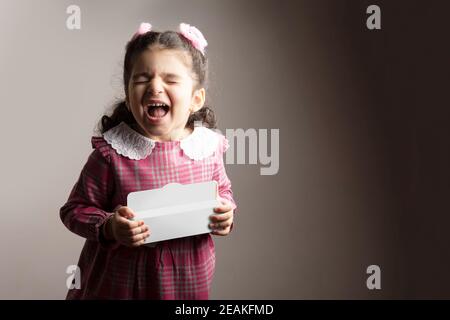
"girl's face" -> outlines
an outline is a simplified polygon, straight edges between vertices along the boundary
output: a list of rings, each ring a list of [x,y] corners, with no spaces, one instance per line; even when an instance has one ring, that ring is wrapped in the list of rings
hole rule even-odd
[[[138,124],[140,133],[154,140],[163,141],[179,140],[189,135],[190,131],[185,127],[190,113],[199,110],[205,102],[205,88],[193,91],[194,80],[191,76],[191,68],[184,63],[182,51],[163,49],[165,50],[154,49],[145,51],[135,60],[127,91],[127,104]],[[159,107],[154,104],[160,102],[166,106]]]

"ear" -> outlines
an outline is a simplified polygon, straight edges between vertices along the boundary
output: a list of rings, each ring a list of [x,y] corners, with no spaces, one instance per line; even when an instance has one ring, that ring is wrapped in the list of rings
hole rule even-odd
[[[195,112],[202,108],[205,102],[206,96],[206,92],[204,88],[202,88],[197,90],[193,93],[193,94],[191,102],[191,112]]]

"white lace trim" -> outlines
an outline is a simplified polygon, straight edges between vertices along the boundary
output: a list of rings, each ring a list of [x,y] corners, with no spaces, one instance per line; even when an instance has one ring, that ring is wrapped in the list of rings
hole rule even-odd
[[[180,140],[180,146],[184,153],[190,158],[196,160],[200,160],[208,157],[212,155],[217,148],[219,140],[218,138],[218,134],[208,128],[199,126],[200,127],[194,127],[194,131],[191,135],[184,139]]]
[[[105,132],[103,135],[104,139],[116,150],[118,154],[122,155],[134,160],[140,160],[148,156],[152,151],[155,145],[155,141],[140,134],[135,131],[129,127],[126,123],[123,122],[118,125]]]
[[[156,145],[156,144],[165,142],[156,141],[142,135],[130,127],[124,122],[105,132],[103,136],[107,142],[119,154],[134,160],[140,160],[149,156]],[[218,146],[219,140],[219,134],[208,128],[199,126],[194,128],[194,131],[187,137],[181,140],[180,141],[180,146],[184,153],[190,158],[196,160],[200,160],[212,155]]]

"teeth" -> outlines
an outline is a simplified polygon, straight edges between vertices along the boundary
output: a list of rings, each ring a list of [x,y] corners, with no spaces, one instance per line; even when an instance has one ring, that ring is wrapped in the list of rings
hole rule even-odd
[[[152,103],[150,104],[149,105],[149,106],[156,107],[162,107],[167,105],[163,103]]]

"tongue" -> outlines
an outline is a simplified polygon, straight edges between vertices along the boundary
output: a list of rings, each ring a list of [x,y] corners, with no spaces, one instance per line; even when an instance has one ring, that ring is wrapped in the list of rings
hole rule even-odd
[[[158,107],[150,109],[149,114],[154,117],[161,117],[165,116],[167,112],[166,111],[164,108],[160,107]]]

